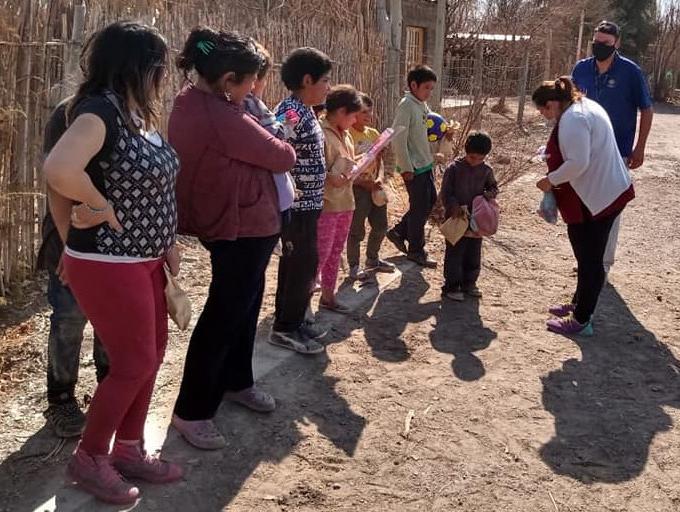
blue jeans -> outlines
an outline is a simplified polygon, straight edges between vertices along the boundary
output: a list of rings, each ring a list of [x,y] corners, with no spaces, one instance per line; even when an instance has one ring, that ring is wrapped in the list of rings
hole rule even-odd
[[[48,288],[47,293],[49,302],[53,310],[50,320],[50,329],[48,341],[47,394],[49,404],[65,402],[73,398],[78,377],[81,346],[83,338],[83,331],[87,321],[69,288],[63,285],[55,273],[49,272]],[[93,355],[98,383],[108,374],[108,363],[106,354],[100,341],[95,332]]]

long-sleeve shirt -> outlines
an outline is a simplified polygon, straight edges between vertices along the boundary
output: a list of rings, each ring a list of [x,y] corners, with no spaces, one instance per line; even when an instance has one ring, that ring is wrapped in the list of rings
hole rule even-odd
[[[404,130],[393,139],[392,146],[396,159],[397,171],[401,173],[412,172],[417,175],[431,171],[433,167],[433,157],[427,135],[427,116],[430,110],[427,104],[419,100],[408,91],[397,106],[393,127],[403,126]]]
[[[474,167],[470,166],[464,158],[457,158],[446,170],[442,181],[441,196],[446,212],[446,217],[450,217],[453,209],[462,206],[467,206],[470,212],[474,198],[486,192],[496,194],[498,190],[492,167],[484,163]]]
[[[572,104],[561,116],[558,129],[559,147],[564,162],[547,176],[553,186],[569,183],[594,217],[616,201],[631,185],[631,179],[628,169],[619,152],[611,122],[604,108],[593,100],[584,98]]]
[[[280,140],[287,140],[286,126],[282,123],[278,122],[275,115],[266,105],[263,101],[252,93],[249,93],[244,100],[245,111],[254,116],[262,127]],[[279,202],[279,207],[282,212],[287,210],[293,205],[295,197],[295,185],[292,176],[287,172],[282,174],[273,174],[274,181],[277,191]]]
[[[295,149],[296,157],[295,165],[290,172],[294,179],[296,187],[301,193],[292,206],[293,211],[317,211],[323,208],[324,189],[326,174],[326,165],[324,151],[324,135],[320,125],[311,107],[304,105],[298,97],[291,96],[279,104],[275,111],[276,115],[281,115],[292,109],[300,118],[294,129],[294,135],[287,140]]]

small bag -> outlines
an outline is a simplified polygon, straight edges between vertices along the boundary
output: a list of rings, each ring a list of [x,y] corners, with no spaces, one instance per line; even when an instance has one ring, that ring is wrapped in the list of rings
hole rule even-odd
[[[473,231],[480,236],[492,236],[497,232],[499,223],[500,212],[500,208],[495,199],[486,199],[482,194],[473,198],[472,211],[472,216],[474,227]]]
[[[439,227],[440,231],[445,238],[451,245],[455,245],[465,234],[469,227],[469,215],[466,208],[465,208],[463,217],[450,217],[443,223]]]
[[[165,295],[166,299],[168,314],[180,330],[186,330],[189,326],[192,314],[192,307],[191,302],[187,294],[178,284],[176,279],[170,272],[165,264],[164,269],[166,277]]]
[[[557,202],[554,194],[551,190],[547,192],[544,192],[542,199],[539,205],[538,212],[539,216],[547,222],[551,224],[556,224],[558,219],[558,213]]]

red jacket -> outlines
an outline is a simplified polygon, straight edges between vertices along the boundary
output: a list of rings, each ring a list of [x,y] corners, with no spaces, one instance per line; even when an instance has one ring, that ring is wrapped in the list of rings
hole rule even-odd
[[[264,129],[242,107],[214,94],[205,92],[190,84],[182,89],[175,100],[169,120],[169,140],[179,155],[181,165],[177,182],[178,232],[205,240],[233,240],[244,237],[263,237],[275,235],[280,229],[280,214],[277,194],[272,173],[283,173],[292,168],[296,160],[295,150],[288,144],[279,140]]]

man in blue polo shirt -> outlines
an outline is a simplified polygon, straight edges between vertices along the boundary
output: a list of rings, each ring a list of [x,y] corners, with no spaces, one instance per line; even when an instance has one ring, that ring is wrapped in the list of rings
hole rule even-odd
[[[602,105],[611,119],[620,153],[631,169],[636,169],[643,164],[647,139],[651,128],[653,115],[653,104],[645,76],[638,65],[618,53],[621,33],[619,27],[614,23],[603,21],[596,27],[592,45],[593,57],[579,61],[574,68],[572,74],[575,83],[586,96]],[[604,259],[605,271],[608,273],[614,261],[619,229],[620,215],[612,228]],[[639,129],[637,131],[637,143],[635,140],[638,116],[640,111]]]

